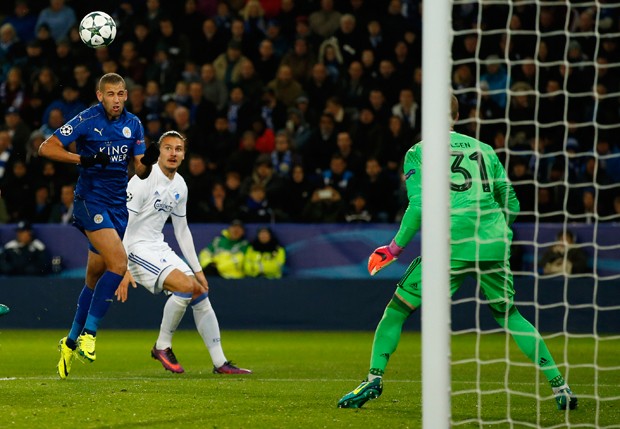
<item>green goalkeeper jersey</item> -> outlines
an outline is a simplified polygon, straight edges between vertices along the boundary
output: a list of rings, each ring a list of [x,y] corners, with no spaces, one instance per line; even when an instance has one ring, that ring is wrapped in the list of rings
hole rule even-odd
[[[519,204],[514,191],[507,179],[505,170],[491,147],[471,137],[451,131],[450,136],[450,146],[451,162],[450,166],[451,242],[451,259],[463,261],[502,261],[509,259],[512,236],[511,225],[519,211]],[[405,247],[421,227],[422,215],[422,152],[424,144],[421,142],[408,150],[404,163],[404,172],[409,203],[395,238],[396,245]]]

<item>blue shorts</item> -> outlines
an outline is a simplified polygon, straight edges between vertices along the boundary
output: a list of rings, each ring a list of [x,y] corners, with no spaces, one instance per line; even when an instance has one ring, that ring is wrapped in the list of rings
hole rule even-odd
[[[95,202],[89,202],[80,198],[75,198],[74,203],[73,220],[73,224],[83,232],[88,231],[94,231],[106,228],[110,228],[115,229],[122,241],[128,222],[128,212],[126,206],[107,206],[103,204]],[[89,242],[89,249],[98,254],[98,252]]]

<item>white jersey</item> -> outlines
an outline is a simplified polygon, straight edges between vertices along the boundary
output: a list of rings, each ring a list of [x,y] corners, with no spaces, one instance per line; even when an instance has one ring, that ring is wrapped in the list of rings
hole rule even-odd
[[[165,280],[172,270],[176,269],[187,275],[192,275],[201,269],[195,250],[193,240],[186,219],[186,207],[188,191],[185,181],[179,174],[175,174],[172,180],[165,175],[156,163],[147,179],[142,180],[135,176],[129,181],[127,192],[127,206],[129,213],[129,220],[123,241],[128,257],[128,267],[137,283],[143,286],[153,293],[161,292]],[[163,229],[171,214],[176,239],[188,263],[177,256],[164,240]]]
[[[181,217],[185,217],[188,191],[187,186],[181,175],[175,174],[172,181],[162,172],[158,164],[153,164],[151,172],[147,178],[142,180],[135,175],[129,182],[127,192],[127,207],[129,211],[136,215],[135,222],[128,222],[123,242],[127,250],[131,249],[135,244],[164,245],[163,228],[170,215]]]

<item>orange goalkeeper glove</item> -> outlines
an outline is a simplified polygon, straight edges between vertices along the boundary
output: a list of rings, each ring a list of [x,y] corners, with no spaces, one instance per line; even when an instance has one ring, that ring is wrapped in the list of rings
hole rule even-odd
[[[373,276],[379,271],[398,259],[398,256],[403,252],[403,248],[397,245],[393,239],[390,245],[382,246],[374,250],[374,251],[370,256],[368,262],[368,270],[371,276]]]

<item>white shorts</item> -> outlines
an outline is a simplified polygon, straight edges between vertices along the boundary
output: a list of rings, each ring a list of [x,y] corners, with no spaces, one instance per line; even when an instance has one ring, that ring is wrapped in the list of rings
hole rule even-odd
[[[189,276],[195,275],[191,269],[173,250],[166,246],[165,248],[153,248],[144,245],[142,246],[136,246],[128,251],[128,268],[137,284],[139,284],[154,294],[162,292],[165,279],[175,268]]]

